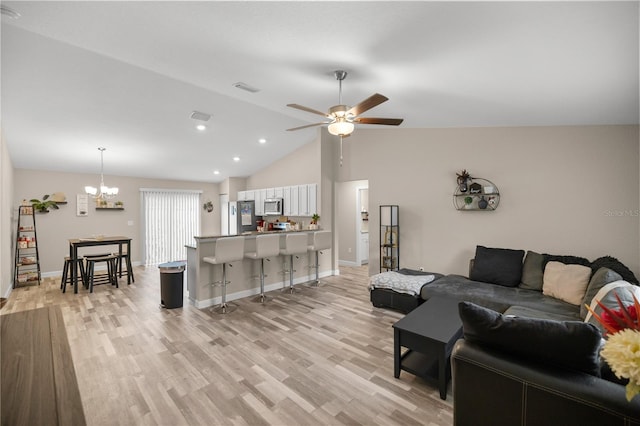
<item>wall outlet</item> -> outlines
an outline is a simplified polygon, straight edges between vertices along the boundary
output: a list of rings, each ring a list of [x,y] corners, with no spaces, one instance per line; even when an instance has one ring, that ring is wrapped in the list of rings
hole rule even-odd
[[[419,272],[420,271],[424,272],[424,267],[420,266],[419,268]]]
[[[348,253],[351,253],[352,252],[352,248],[348,248]]]

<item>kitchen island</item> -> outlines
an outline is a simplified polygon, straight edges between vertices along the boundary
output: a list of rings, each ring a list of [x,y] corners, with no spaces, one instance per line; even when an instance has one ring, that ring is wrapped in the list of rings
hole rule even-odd
[[[218,265],[212,265],[203,261],[204,257],[215,256],[215,243],[218,239],[236,236],[243,236],[245,240],[244,252],[255,251],[256,236],[264,234],[281,234],[280,247],[284,247],[285,235],[289,233],[306,233],[308,237],[308,246],[312,243],[315,230],[302,230],[298,231],[285,231],[247,232],[237,235],[195,236],[196,245],[187,245],[187,286],[189,302],[199,309],[220,304],[221,300],[221,287],[210,284],[221,279],[223,269]],[[227,286],[227,301],[256,295],[260,293],[259,275],[260,271],[260,261],[244,259],[233,263],[232,267],[227,269],[227,279],[232,282]],[[270,258],[270,262],[265,262],[265,292],[288,288],[288,279],[283,272],[284,255]],[[295,259],[295,267],[294,284],[304,283],[311,280],[315,272],[309,269],[309,265],[313,263],[313,257],[308,254]],[[320,256],[320,277],[333,275],[331,256],[331,250],[325,250]]]

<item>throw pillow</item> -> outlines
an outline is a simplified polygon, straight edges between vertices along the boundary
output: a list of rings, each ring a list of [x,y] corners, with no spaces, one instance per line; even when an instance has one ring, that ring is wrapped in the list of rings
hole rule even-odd
[[[583,300],[589,281],[591,274],[591,269],[586,266],[575,264],[571,264],[567,265],[556,261],[549,261],[546,266],[543,277],[543,294],[549,296],[556,298],[575,305],[579,305]]]
[[[543,254],[544,258],[542,268],[545,269],[547,263],[551,261],[559,262],[565,264],[576,264],[586,266],[590,266],[591,262],[587,259],[583,257],[568,255],[559,255]]]
[[[459,314],[463,324],[464,339],[495,349],[500,350],[531,361],[552,365],[565,369],[582,372],[596,376],[600,375],[599,351],[601,343],[601,336],[597,328],[590,324],[574,321],[560,321],[504,316],[499,313],[468,302],[459,302]]]
[[[593,298],[603,286],[611,282],[622,280],[622,277],[613,270],[603,267],[597,270],[592,276],[587,287],[584,297],[580,306],[580,317],[584,320],[588,312],[588,311],[585,305],[590,305]]]
[[[532,251],[527,251],[524,261],[523,266],[521,282],[519,287],[524,289],[542,291],[543,281],[543,272],[544,270],[542,265],[544,259],[543,255]]]
[[[640,302],[640,287],[622,280],[609,283],[602,287],[591,301],[590,308],[599,315],[604,310],[598,305],[598,301],[608,308],[618,310],[620,307],[615,296],[617,294],[625,306],[633,305],[633,294]],[[601,332],[604,337],[606,331],[597,319],[589,312],[584,319],[585,323],[590,323],[597,327]]]
[[[517,250],[497,248],[489,248],[482,246],[477,246],[475,256],[473,268],[470,274],[471,280],[501,285],[511,287],[517,286],[520,282],[522,274],[522,261],[524,254],[524,250]]]
[[[630,270],[621,262],[615,258],[610,256],[603,256],[593,261],[591,264],[592,271],[595,273],[599,268],[604,267],[608,268],[616,272],[621,275],[623,280],[633,284],[639,284],[639,282],[631,270]]]

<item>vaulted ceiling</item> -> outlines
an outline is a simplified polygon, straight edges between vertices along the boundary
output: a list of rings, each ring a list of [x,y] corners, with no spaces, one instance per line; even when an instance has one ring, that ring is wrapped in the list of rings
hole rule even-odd
[[[216,182],[230,176],[248,176],[317,137],[317,127],[288,133],[286,129],[314,122],[321,117],[285,107],[292,102],[323,111],[338,103],[338,85],[332,71],[344,68],[349,74],[343,85],[343,101],[351,106],[378,91],[390,99],[363,116],[405,118],[401,128],[623,124],[638,124],[639,108],[639,2],[171,2],[114,2],[2,1],[21,16],[16,19],[3,14],[1,33],[2,132],[15,167],[92,173],[99,170],[99,146],[105,147],[105,174]],[[212,115],[205,131],[197,131],[190,112],[199,111]],[[254,94],[234,87],[239,81],[260,90]]]

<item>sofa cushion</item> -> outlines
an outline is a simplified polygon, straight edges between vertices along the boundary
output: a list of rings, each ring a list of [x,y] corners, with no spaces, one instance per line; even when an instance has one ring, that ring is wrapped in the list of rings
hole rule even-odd
[[[555,261],[551,261],[546,264],[543,279],[543,294],[560,299],[575,305],[580,305],[584,297],[591,274],[591,269],[586,266],[575,264],[565,264]]]
[[[588,311],[585,305],[590,305],[593,298],[603,286],[611,282],[622,280],[622,277],[616,272],[608,268],[602,267],[593,273],[590,280],[582,302],[580,305],[580,316],[584,320],[588,312]]]
[[[625,306],[634,304],[633,295],[640,301],[640,287],[622,280],[609,283],[602,287],[593,298],[590,307],[596,314],[600,315],[603,310],[598,304],[598,301],[608,308],[616,310],[620,308],[615,295],[617,294]],[[589,312],[586,316],[584,321],[594,325],[600,330],[603,336],[607,333],[601,323]]]
[[[529,318],[562,321],[575,321],[579,319],[574,316],[565,314],[567,313],[550,312],[543,310],[530,307],[526,307],[515,305],[513,305],[506,310],[502,315],[508,316],[512,316]]]
[[[610,256],[603,256],[593,261],[591,264],[592,271],[595,273],[599,268],[604,267],[608,268],[620,274],[623,280],[633,284],[639,284],[639,282],[631,270],[628,268],[621,262],[615,258]]]
[[[459,312],[463,325],[463,331],[465,340],[506,352],[536,362],[553,365],[561,368],[582,372],[596,376],[600,375],[599,351],[601,343],[601,335],[597,328],[593,325],[576,321],[560,321],[503,316],[499,313],[468,302],[460,302],[459,307]]]
[[[520,282],[522,274],[522,261],[524,254],[524,250],[517,250],[497,248],[489,248],[482,246],[477,246],[475,256],[474,265],[470,275],[472,280],[512,287],[517,286]]]
[[[422,287],[421,296],[424,300],[437,296],[454,298],[460,301],[469,301],[497,311],[503,312],[513,305],[523,306],[565,316],[567,320],[582,321],[579,315],[580,307],[555,298],[543,295],[541,291],[528,290],[517,287],[508,287],[469,280],[468,278],[460,275],[448,275]]]
[[[542,254],[531,251],[527,251],[524,261],[523,266],[520,288],[532,290],[542,291],[543,281],[543,262],[544,258]]]

